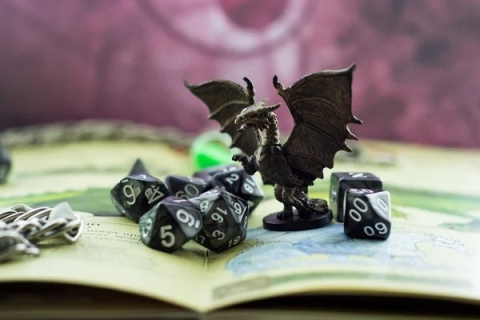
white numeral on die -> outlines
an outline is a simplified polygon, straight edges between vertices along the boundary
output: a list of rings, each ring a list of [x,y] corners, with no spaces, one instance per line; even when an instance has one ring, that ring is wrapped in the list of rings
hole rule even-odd
[[[235,202],[237,203],[233,203],[235,204],[233,205],[235,213],[239,215],[243,212],[242,207],[240,204],[241,203]]]
[[[377,203],[380,210],[378,210],[380,214],[381,214],[385,217],[383,218],[389,219],[389,214],[388,216],[389,209],[389,205],[381,198],[377,198]]]
[[[243,186],[246,192],[251,193],[255,192],[254,191],[254,187],[256,186],[254,181],[248,178],[245,181]]]
[[[234,173],[225,179],[229,184],[233,184],[235,181],[239,180],[239,175],[235,173]]]
[[[384,191],[384,192],[379,193],[375,194],[367,194],[366,197],[368,197],[373,208],[375,212],[382,216],[386,220],[390,221],[390,197],[389,193]]]
[[[360,172],[356,173],[354,172],[352,173],[352,172],[348,174],[353,178],[366,178],[367,176],[363,173]]]
[[[153,222],[152,219],[149,218],[143,227],[141,232],[141,236],[145,239],[147,239],[153,226]]]
[[[217,207],[216,210],[217,210],[221,213],[216,212],[212,213],[211,218],[214,221],[218,223],[223,223],[224,219],[222,215],[220,214],[227,216],[228,214],[226,210],[219,207]]]
[[[198,235],[194,238],[196,238],[196,241],[201,242],[199,243],[203,245],[205,241],[206,238],[204,236]]]
[[[365,213],[368,209],[368,206],[366,202],[359,198],[355,198],[353,202],[353,204],[356,209],[351,209],[349,210],[349,214],[352,219],[357,222],[359,222],[362,220],[362,216],[361,215],[358,211]]]
[[[225,237],[225,233],[219,230],[215,230],[212,232],[212,236],[219,240],[223,240]]]
[[[191,214],[185,210],[181,209],[180,209],[176,212],[176,216],[178,220],[182,223],[184,223],[191,227],[194,226],[196,227],[194,228],[199,228],[200,226],[200,221],[195,219],[192,214]]]
[[[138,189],[136,191],[130,184],[129,186],[128,184],[124,186],[122,190],[124,195],[127,199],[126,203],[129,205],[133,205],[136,201],[137,196],[139,192]]]
[[[165,247],[169,248],[173,246],[175,242],[175,238],[174,234],[169,230],[172,230],[172,226],[170,225],[165,225],[160,228],[160,236],[162,239],[161,244]]]
[[[200,207],[200,211],[203,213],[204,213],[208,210],[209,204],[210,203],[206,200],[205,200],[201,202],[199,206]]]
[[[146,188],[145,195],[148,200],[149,205],[150,204],[155,201],[159,199],[165,195],[160,191],[160,187],[158,186],[154,186],[147,189]]]
[[[348,192],[360,194],[369,193],[373,193],[373,190],[367,189],[356,189],[352,188],[348,190],[350,191]]]
[[[236,237],[233,239],[232,239],[228,242],[228,246],[229,248],[233,246],[238,244],[241,238],[242,237],[238,236]]]
[[[184,187],[184,189],[179,191],[175,193],[175,196],[180,198],[187,199],[191,197],[197,196],[200,192],[198,188],[195,185],[191,184],[186,184]]]
[[[375,234],[375,229],[376,229],[377,230],[379,234],[385,234],[388,232],[388,228],[387,227],[384,223],[380,222],[379,222],[374,225],[375,228],[373,228],[370,226],[366,226],[364,229],[365,234],[368,236],[374,236]]]

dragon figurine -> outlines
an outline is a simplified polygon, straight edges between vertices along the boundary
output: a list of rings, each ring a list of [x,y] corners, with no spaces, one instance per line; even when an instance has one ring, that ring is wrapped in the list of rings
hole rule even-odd
[[[214,80],[195,85],[184,82],[185,86],[196,96],[206,104],[210,111],[209,118],[217,121],[221,126],[220,131],[229,135],[233,139],[230,148],[239,148],[244,154],[235,154],[231,160],[240,162],[249,176],[259,172],[264,184],[274,186],[275,198],[284,205],[283,211],[265,216],[263,220],[263,227],[269,230],[283,231],[304,230],[322,227],[331,222],[333,218],[326,200],[309,198],[308,189],[316,179],[324,179],[323,168],[333,168],[335,154],[340,150],[352,152],[345,140],[359,140],[348,128],[349,123],[362,124],[361,120],[352,114],[352,82],[355,63],[347,68],[339,70],[328,70],[310,74],[303,77],[286,89],[278,80],[277,76],[273,76],[273,85],[286,104],[294,120],[293,130],[285,143],[281,145],[277,117],[274,112],[282,104],[267,105],[267,99],[255,103],[255,92],[253,84],[248,78],[242,78],[247,84],[246,88],[234,82],[226,80]]]

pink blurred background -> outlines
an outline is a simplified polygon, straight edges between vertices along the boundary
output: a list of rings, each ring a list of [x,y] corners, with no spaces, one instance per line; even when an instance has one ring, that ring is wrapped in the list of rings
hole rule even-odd
[[[242,77],[247,76],[255,83],[258,101],[268,96],[270,102],[281,102],[270,83],[275,73],[286,87],[305,74],[325,69],[345,68],[352,63],[358,64],[354,79],[354,113],[365,122],[362,126],[351,125],[352,131],[361,139],[382,139],[460,147],[480,147],[480,1],[476,0],[358,0],[127,0],[0,0],[0,129],[42,123],[88,119],[118,119],[164,126],[173,126],[189,132],[197,132],[218,126],[207,118],[207,108],[183,87],[183,78],[194,83],[223,77],[243,84]],[[281,129],[287,131],[294,125],[286,107],[279,109]]]

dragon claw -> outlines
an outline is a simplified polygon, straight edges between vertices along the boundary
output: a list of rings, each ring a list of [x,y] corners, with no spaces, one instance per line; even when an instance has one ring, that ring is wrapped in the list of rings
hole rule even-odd
[[[235,161],[241,162],[243,164],[247,162],[247,157],[244,155],[240,154],[236,154],[232,156],[232,160]]]

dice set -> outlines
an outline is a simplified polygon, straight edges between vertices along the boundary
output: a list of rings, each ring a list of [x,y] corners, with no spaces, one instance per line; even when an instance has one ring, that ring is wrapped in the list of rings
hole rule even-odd
[[[260,186],[253,177],[245,173],[243,169],[233,165],[221,166],[197,172],[191,177],[172,175],[166,176],[163,181],[149,174],[142,162],[137,160],[129,174],[114,186],[110,192],[112,202],[119,213],[131,220],[139,224],[140,239],[147,246],[166,253],[172,253],[179,249],[186,243],[191,240],[214,252],[219,253],[229,249],[245,241],[249,216],[263,198],[263,192]]]
[[[192,177],[173,175],[166,176],[163,181],[150,174],[141,161],[137,160],[129,174],[118,182],[110,191],[111,199],[117,211],[129,219],[139,224],[140,239],[147,246],[166,253],[173,253],[191,240],[216,253],[220,253],[241,243],[246,239],[248,218],[264,197],[262,189],[255,179],[238,166],[230,165],[215,167],[194,173]],[[382,180],[374,174],[362,172],[335,172],[331,174],[330,187],[330,207],[338,223],[343,221],[345,235],[352,238],[363,239],[388,239],[391,229],[390,194],[383,187]]]
[[[372,173],[356,172],[335,172],[331,174],[330,187],[330,205],[335,218],[337,222],[343,222],[345,235],[352,238],[363,239],[378,239],[383,240],[388,239],[391,229],[391,208],[390,193],[383,189],[383,184],[381,179]]]

